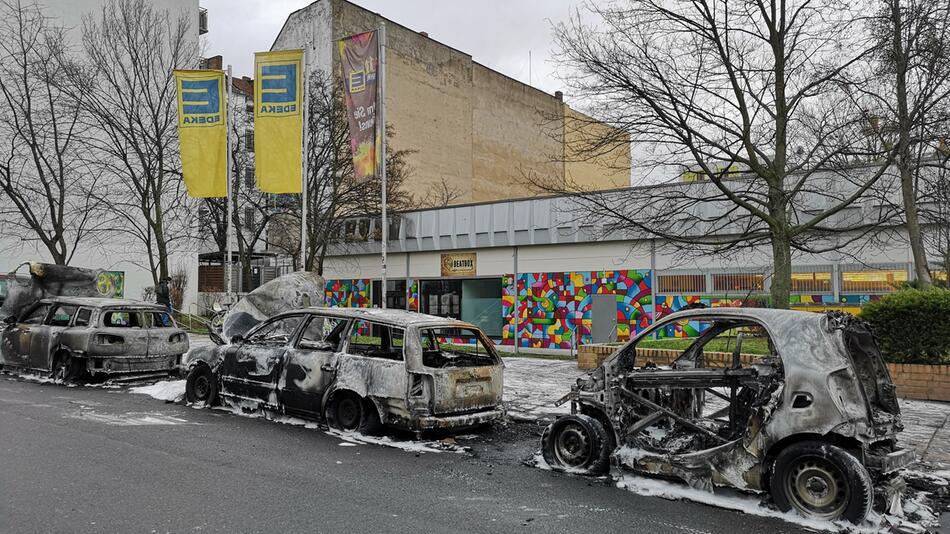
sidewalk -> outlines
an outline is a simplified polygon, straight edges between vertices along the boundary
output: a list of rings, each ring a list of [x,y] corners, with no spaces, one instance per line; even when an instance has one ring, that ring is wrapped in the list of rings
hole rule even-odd
[[[586,373],[576,368],[576,362],[528,358],[505,358],[504,385],[504,396],[510,416],[523,419],[552,419],[561,414],[569,413],[569,403],[557,408],[552,404],[567,393],[576,379]],[[919,459],[942,469],[950,469],[950,403],[901,399],[900,403],[905,430],[900,436],[901,443],[916,450]]]

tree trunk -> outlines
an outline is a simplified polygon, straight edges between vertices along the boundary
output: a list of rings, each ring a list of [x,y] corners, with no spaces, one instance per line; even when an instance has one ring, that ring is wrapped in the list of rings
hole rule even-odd
[[[774,268],[770,286],[770,292],[771,304],[772,308],[787,309],[790,307],[791,278],[792,267],[791,262],[791,252],[790,241],[788,237],[782,234],[773,234],[771,242]]]
[[[895,74],[898,120],[898,145],[897,164],[900,175],[902,202],[904,208],[907,234],[913,257],[916,279],[922,288],[930,287],[932,283],[916,203],[917,199],[916,192],[915,174],[912,169],[910,136],[912,125],[908,104],[907,84],[908,54],[903,42],[903,20],[899,0],[890,0],[892,32],[892,54],[895,59]]]

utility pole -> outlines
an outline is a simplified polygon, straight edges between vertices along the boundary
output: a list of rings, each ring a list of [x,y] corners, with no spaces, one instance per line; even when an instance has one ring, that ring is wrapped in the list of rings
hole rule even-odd
[[[384,310],[387,306],[387,255],[388,233],[387,200],[387,184],[386,151],[387,146],[386,133],[385,93],[386,73],[386,23],[381,21],[378,36],[379,56],[378,103],[379,107],[377,119],[377,125],[379,129],[380,147],[380,155],[379,159],[381,183],[381,265],[381,306]]]
[[[233,120],[230,108],[232,91],[232,67],[229,63],[227,67],[226,84],[226,102],[225,107],[226,111],[227,139],[227,183],[226,216],[227,220],[226,235],[226,293],[228,303],[233,303],[233,252],[232,235],[234,230],[233,221],[233,164],[231,136]]]

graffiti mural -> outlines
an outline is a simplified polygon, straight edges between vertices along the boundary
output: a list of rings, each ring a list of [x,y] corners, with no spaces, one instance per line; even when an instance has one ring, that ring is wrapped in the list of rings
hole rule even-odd
[[[408,279],[406,284],[407,292],[406,299],[407,297],[407,310],[418,312],[420,299],[419,294],[419,281],[414,279]]]
[[[103,271],[97,276],[96,283],[96,287],[98,292],[101,296],[115,298],[124,298],[124,292],[125,275],[124,271]]]
[[[554,348],[569,349],[574,346],[591,342],[591,294],[611,294],[617,296],[617,339],[623,341],[650,325],[652,314],[651,283],[649,271],[625,270],[621,271],[577,271],[561,273],[526,273],[519,276],[516,290],[513,275],[505,275],[502,280],[502,311],[505,324],[502,333],[502,344],[514,344],[516,320],[519,332],[519,346],[537,348]]]
[[[354,280],[327,280],[325,294],[326,298],[326,305],[332,307],[358,307],[362,308],[371,306],[370,291],[372,285],[370,279],[356,279]]]

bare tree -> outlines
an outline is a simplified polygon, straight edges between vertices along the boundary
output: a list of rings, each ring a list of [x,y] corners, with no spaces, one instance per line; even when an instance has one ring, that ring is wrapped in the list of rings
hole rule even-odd
[[[842,247],[842,242],[873,229],[875,224],[846,217],[845,209],[871,193],[888,166],[892,153],[861,146],[867,120],[848,91],[872,51],[857,19],[857,8],[835,0],[635,0],[605,4],[589,2],[586,8],[599,18],[598,24],[585,24],[578,15],[555,29],[563,75],[569,88],[591,115],[616,127],[604,129],[577,117],[572,146],[564,148],[568,160],[596,162],[630,141],[652,149],[645,162],[653,168],[675,165],[678,177],[656,187],[638,187],[607,195],[580,190],[575,184],[553,186],[534,176],[531,182],[550,191],[572,192],[585,220],[610,232],[643,233],[660,238],[660,244],[692,252],[739,254],[761,247],[771,251],[771,305],[789,307],[792,251],[818,251]],[[684,171],[697,181],[683,185]]]
[[[22,241],[39,241],[55,264],[69,264],[79,246],[94,242],[97,230],[105,225],[97,197],[91,193],[97,186],[97,172],[82,160],[82,112],[67,95],[69,88],[62,87],[63,70],[56,58],[65,53],[65,38],[63,29],[52,25],[44,16],[38,5],[17,0],[2,0],[0,4],[0,107],[0,204],[0,218],[5,236],[17,238],[17,244]]]
[[[305,269],[323,274],[324,261],[331,243],[344,243],[340,238],[346,220],[359,216],[372,216],[381,212],[381,188],[378,181],[373,180],[362,182],[355,181],[345,114],[339,86],[335,85],[331,76],[319,70],[309,76],[309,138],[307,142],[308,172],[308,243]],[[393,218],[398,217],[398,212],[414,204],[414,199],[402,187],[412,171],[407,161],[412,149],[390,150],[387,156],[387,202]],[[300,202],[281,214],[276,220],[269,239],[273,247],[282,250],[293,257],[294,267],[298,266],[300,247]],[[292,199],[286,196],[281,202],[284,207],[290,208]],[[389,126],[386,137],[392,138],[394,132]]]
[[[881,135],[887,143],[896,146],[896,166],[899,173],[900,195],[904,224],[913,256],[918,283],[925,288],[931,284],[925,239],[918,207],[923,192],[920,187],[921,175],[935,158],[935,150],[946,134],[948,117],[945,101],[950,97],[950,3],[925,0],[882,0],[871,25],[872,35],[877,45],[875,66],[879,75],[874,85],[856,87],[868,105],[869,111],[879,117]]]
[[[435,185],[414,203],[419,207],[435,208],[450,205],[463,196],[461,189],[450,184],[448,180],[442,178],[440,183]]]
[[[91,119],[87,126],[92,133],[89,137],[90,154],[111,179],[108,187],[100,188],[101,199],[118,221],[115,230],[129,239],[136,249],[134,258],[145,257],[144,262],[132,261],[150,270],[155,283],[169,274],[169,259],[174,252],[191,241],[195,224],[181,176],[177,134],[177,103],[173,69],[194,67],[197,61],[198,43],[191,36],[191,21],[183,16],[176,19],[144,0],[113,0],[103,6],[97,15],[84,18],[82,39],[85,58],[84,62],[69,64],[69,82],[76,90],[76,102]]]

